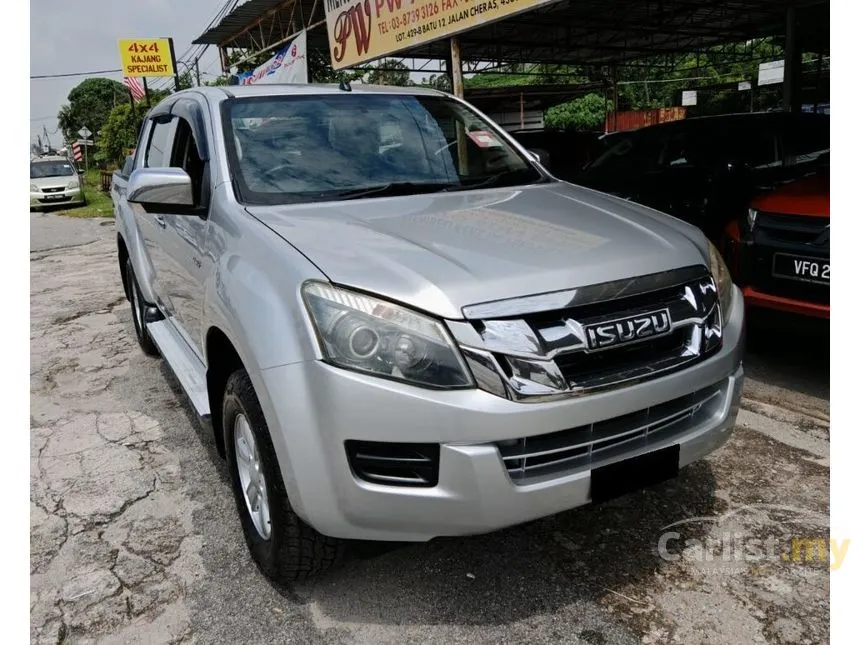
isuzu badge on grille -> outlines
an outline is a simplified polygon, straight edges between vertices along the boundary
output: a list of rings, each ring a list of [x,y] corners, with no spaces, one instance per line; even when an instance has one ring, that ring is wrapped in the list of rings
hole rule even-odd
[[[588,350],[603,349],[665,335],[671,332],[672,326],[668,309],[659,310],[601,323],[584,326],[587,338]]]

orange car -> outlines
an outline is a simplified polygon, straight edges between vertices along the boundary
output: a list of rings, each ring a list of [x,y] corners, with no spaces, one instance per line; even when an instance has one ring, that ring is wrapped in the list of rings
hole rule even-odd
[[[829,170],[824,166],[818,174],[795,180],[753,200],[746,219],[731,222],[724,231],[723,254],[735,281],[742,289],[747,307],[760,307],[826,319],[830,317],[829,287],[830,283],[830,256],[829,239],[830,227]]]

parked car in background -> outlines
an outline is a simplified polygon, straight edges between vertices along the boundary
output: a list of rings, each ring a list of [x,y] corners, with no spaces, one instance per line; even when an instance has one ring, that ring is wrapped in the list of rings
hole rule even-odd
[[[30,207],[33,209],[64,204],[83,205],[85,201],[81,177],[74,165],[67,158],[60,156],[45,156],[30,159]]]
[[[140,347],[167,360],[200,418],[212,423],[217,448],[226,458],[241,524],[253,559],[267,575],[282,582],[318,573],[335,562],[345,539],[411,541],[487,532],[614,497],[663,481],[726,443],[734,427],[743,383],[744,302],[717,250],[696,227],[622,200],[553,179],[515,140],[463,102],[427,88],[258,85],[196,88],[175,93],[149,112],[128,177],[113,174],[118,264]]]
[[[830,222],[829,167],[823,164],[817,173],[786,184],[753,200],[746,216],[730,223],[726,228],[722,247],[724,256],[736,282],[742,288],[747,306],[770,309],[829,319],[830,257]]]
[[[820,114],[773,112],[694,118],[661,124],[626,133],[619,133],[607,138],[604,152],[580,172],[565,178],[575,183],[628,199],[670,214],[699,227],[713,240],[719,240],[726,223],[744,215],[751,199],[786,181],[809,173],[820,155],[829,151],[829,116]]]
[[[573,176],[585,165],[594,158],[594,154],[603,151],[599,141],[602,135],[596,132],[556,131],[545,130],[522,130],[510,132],[511,136],[526,148],[535,152],[540,156],[541,163],[555,175],[562,179]]]

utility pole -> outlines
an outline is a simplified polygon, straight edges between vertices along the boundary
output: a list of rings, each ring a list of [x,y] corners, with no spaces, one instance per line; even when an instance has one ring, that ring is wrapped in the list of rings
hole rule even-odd
[[[146,77],[143,77],[143,84],[145,96],[146,106],[149,109],[151,106],[149,90]]]
[[[179,70],[178,66],[178,62],[175,55],[173,39],[172,38],[168,38],[169,47],[171,60],[173,65],[174,71],[175,92],[181,90]]]
[[[199,57],[194,59],[194,65],[196,80],[197,87],[201,87],[201,78],[199,66]]]
[[[463,86],[462,65],[461,52],[459,38],[455,36],[450,39],[452,76],[452,88],[454,96],[461,99],[463,98]]]

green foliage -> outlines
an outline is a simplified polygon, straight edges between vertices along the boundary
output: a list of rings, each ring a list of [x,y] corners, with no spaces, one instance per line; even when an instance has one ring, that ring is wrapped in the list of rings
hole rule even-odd
[[[377,66],[367,71],[366,83],[370,84],[398,86],[404,86],[412,84],[409,77],[410,72],[408,66],[396,59],[385,59],[379,62]]]
[[[697,114],[714,114],[738,111],[748,111],[750,107],[750,93],[737,91],[737,82],[757,79],[759,62],[782,58],[784,54],[782,47],[769,39],[757,39],[748,42],[723,45],[710,48],[698,54],[683,54],[675,57],[671,68],[667,69],[663,60],[662,65],[657,65],[657,61],[643,60],[642,64],[654,63],[653,67],[628,67],[619,69],[619,110],[637,110],[676,106],[681,105],[681,91],[699,88],[697,106],[690,111]],[[757,110],[778,106],[780,94],[769,88],[755,89],[759,98],[754,106]],[[724,88],[707,88],[721,84],[728,85]]]
[[[601,94],[590,93],[582,97],[574,100],[548,109],[545,114],[545,125],[547,129],[564,130],[593,131],[602,129],[606,112],[611,106]]]
[[[446,74],[442,73],[443,74],[434,74],[422,81],[421,86],[428,87],[441,91],[451,93],[452,90],[450,77]]]
[[[191,88],[195,86],[194,79],[190,70],[187,70],[179,74],[179,89],[187,89]]]
[[[112,109],[105,124],[102,129],[99,144],[100,151],[104,156],[105,161],[112,164],[121,165],[124,159],[124,150],[135,147],[140,129],[144,118],[146,109],[139,103],[135,104],[134,111],[129,103],[118,105]]]
[[[768,38],[713,47],[697,54],[681,54],[671,57],[641,59],[630,65],[618,67],[618,110],[638,110],[680,106],[682,90],[698,89],[698,104],[688,111],[689,116],[766,109],[780,105],[782,89],[780,85],[757,87],[752,91],[738,91],[737,82],[757,79],[758,63],[783,58],[783,46]],[[475,74],[465,79],[466,88],[512,87],[525,85],[605,83],[611,106],[611,69],[605,66],[582,67],[578,66],[523,64],[505,64],[489,72]],[[547,127],[558,128],[593,129],[603,120],[603,97],[595,93],[550,109],[546,114]],[[803,55],[808,64],[805,69],[811,69],[816,55]]]
[[[92,132],[98,132],[104,125],[112,108],[118,102],[127,100],[128,90],[119,82],[104,78],[87,78],[75,87],[68,95],[68,104],[62,106],[59,111],[58,116],[59,125],[67,141],[73,141],[79,138],[78,131],[85,126]]]
[[[573,84],[587,82],[587,77],[580,68],[574,66],[542,64],[508,64],[484,73],[479,73],[465,79],[463,84],[468,88],[484,88],[529,85],[562,84]]]
[[[70,208],[59,213],[70,217],[84,218],[103,217],[113,217],[113,207],[111,198],[109,194],[101,191],[101,186],[100,169],[91,168],[84,176],[84,191],[86,202],[85,206]]]
[[[308,78],[311,83],[338,83],[342,81],[349,82],[360,79],[366,70],[346,70],[334,71],[331,65],[329,52],[327,50],[315,49],[309,49],[308,54]]]

